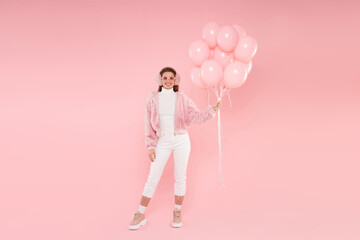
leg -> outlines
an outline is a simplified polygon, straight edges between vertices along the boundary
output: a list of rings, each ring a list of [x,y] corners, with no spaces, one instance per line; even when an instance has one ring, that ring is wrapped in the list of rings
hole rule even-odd
[[[189,135],[187,133],[176,136],[175,146],[174,149],[174,166],[175,182],[174,186],[175,200],[175,204],[180,205],[182,204],[186,190],[186,181],[187,167],[191,148]]]
[[[169,146],[170,146],[167,140],[162,138],[158,140],[158,144],[155,150],[156,154],[156,159],[151,163],[150,170],[147,180],[144,187],[142,197],[140,203],[139,209],[134,215],[134,217],[129,226],[130,229],[138,229],[142,226],[146,224],[145,213],[144,215],[145,210],[148,205],[150,200],[153,196],[156,189],[158,183],[160,179],[164,168],[167,162],[172,150]]]
[[[142,196],[140,203],[140,205],[145,206],[147,207],[149,203],[149,201],[152,199],[145,196]]]
[[[183,205],[182,204],[184,198],[184,194],[183,196],[177,196],[175,193],[175,204],[179,205]]]
[[[174,168],[175,182],[174,186],[175,198],[175,207],[173,211],[173,218],[172,227],[182,227],[181,212],[181,207],[184,197],[186,190],[186,178],[187,166],[190,153],[190,141],[189,137],[187,133],[175,136],[174,153]]]
[[[148,203],[153,196],[162,175],[163,171],[164,168],[167,162],[172,150],[171,147],[171,143],[168,142],[167,139],[163,138],[158,140],[158,144],[155,150],[156,154],[156,159],[152,162],[151,163],[149,174],[143,190],[143,196],[141,201],[141,205],[144,204],[143,206],[147,206]]]

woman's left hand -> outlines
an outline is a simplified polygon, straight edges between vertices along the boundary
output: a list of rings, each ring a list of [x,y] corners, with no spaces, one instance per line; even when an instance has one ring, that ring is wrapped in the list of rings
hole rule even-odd
[[[222,105],[222,101],[220,100],[216,102],[212,107],[216,112]]]

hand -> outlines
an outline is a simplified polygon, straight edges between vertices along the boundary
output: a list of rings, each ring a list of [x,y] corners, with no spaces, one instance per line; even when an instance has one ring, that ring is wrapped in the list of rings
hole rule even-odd
[[[155,149],[151,149],[149,150],[148,151],[148,156],[153,163],[155,158],[156,158],[156,154]]]
[[[220,100],[218,101],[214,104],[212,108],[216,111],[217,110],[222,106],[222,101]]]

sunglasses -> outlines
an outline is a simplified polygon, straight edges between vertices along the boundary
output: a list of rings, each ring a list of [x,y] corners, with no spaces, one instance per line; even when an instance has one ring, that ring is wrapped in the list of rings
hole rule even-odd
[[[174,77],[168,77],[164,76],[163,78],[162,76],[162,80],[169,80],[167,79],[171,80],[174,80],[176,78]]]

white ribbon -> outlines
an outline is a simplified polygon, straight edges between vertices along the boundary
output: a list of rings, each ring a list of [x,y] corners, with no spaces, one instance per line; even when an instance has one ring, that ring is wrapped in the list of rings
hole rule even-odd
[[[219,155],[219,159],[218,172],[218,176],[219,180],[220,188],[224,188],[227,186],[224,184],[224,180],[222,170],[222,160],[221,143],[221,130],[220,113],[220,109],[218,109],[218,137]],[[221,99],[223,92],[222,84],[220,82],[220,97],[218,94],[217,88],[213,87],[213,90],[219,102]]]
[[[230,103],[230,107],[232,107],[232,105],[230,97],[230,93],[228,92],[230,92],[230,88],[228,88],[226,92],[228,94],[228,98]]]

